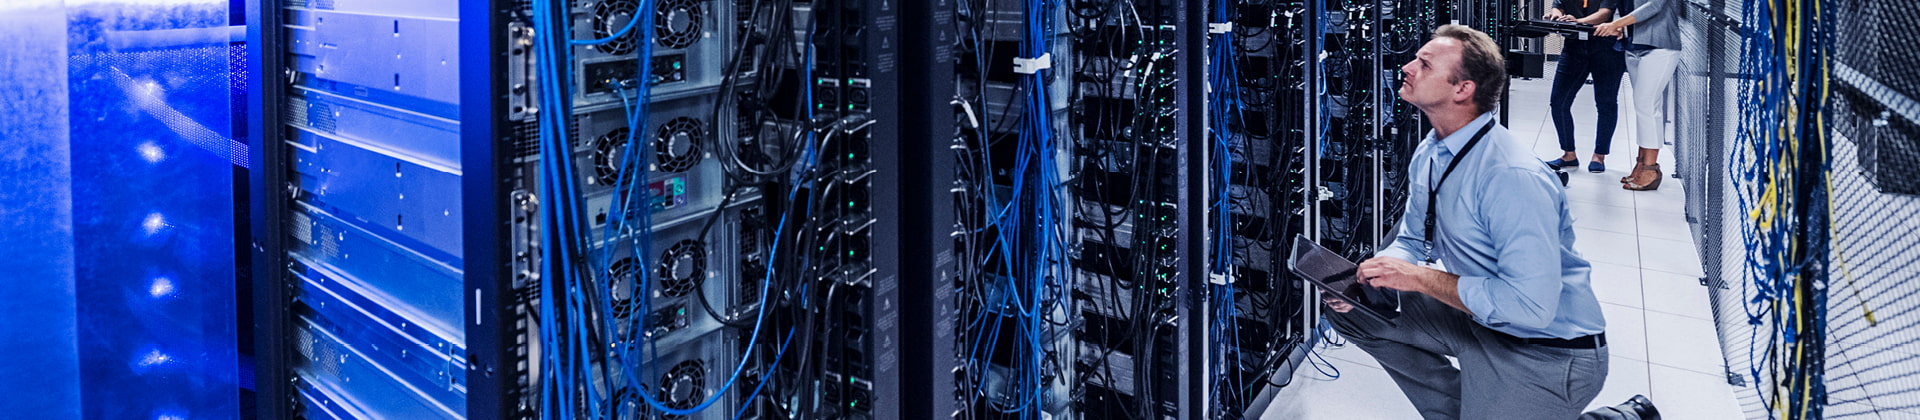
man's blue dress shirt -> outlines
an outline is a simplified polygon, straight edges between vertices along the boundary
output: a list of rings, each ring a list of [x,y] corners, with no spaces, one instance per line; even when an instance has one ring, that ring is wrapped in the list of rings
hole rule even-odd
[[[1430,133],[1420,144],[1409,163],[1411,180],[1406,211],[1399,223],[1396,239],[1378,254],[1416,263],[1437,257],[1447,271],[1460,276],[1457,290],[1464,305],[1474,314],[1475,321],[1497,331],[1523,338],[1572,338],[1604,332],[1605,324],[1600,306],[1590,286],[1590,265],[1574,248],[1575,235],[1565,194],[1555,175],[1542,164],[1527,145],[1517,142],[1504,127],[1494,127],[1465,157],[1437,193],[1437,230],[1431,256],[1424,238],[1424,220],[1428,206],[1428,188],[1438,182],[1452,159],[1485,124],[1493,123],[1493,113],[1485,113],[1443,140]]]

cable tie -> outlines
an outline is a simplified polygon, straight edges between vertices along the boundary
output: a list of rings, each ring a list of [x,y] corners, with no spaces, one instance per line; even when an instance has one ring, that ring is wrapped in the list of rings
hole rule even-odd
[[[965,112],[968,117],[968,120],[972,128],[979,129],[981,125],[978,117],[972,108],[969,101],[955,99],[954,103],[961,106],[961,107]]]
[[[1035,74],[1040,71],[1051,68],[1051,53],[1049,52],[1036,57],[1030,58],[1014,58],[1014,71],[1023,74]]]

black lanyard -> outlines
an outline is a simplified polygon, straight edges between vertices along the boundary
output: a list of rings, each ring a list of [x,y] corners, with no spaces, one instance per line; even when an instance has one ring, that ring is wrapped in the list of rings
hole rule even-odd
[[[1433,254],[1437,214],[1437,195],[1440,187],[1447,180],[1463,159],[1491,129],[1495,124],[1495,120],[1489,119],[1487,123],[1456,153],[1438,182],[1432,182],[1432,161],[1430,160],[1429,180],[1431,184],[1429,190],[1424,227],[1424,234],[1428,256],[1427,261],[1431,262],[1436,259]]]

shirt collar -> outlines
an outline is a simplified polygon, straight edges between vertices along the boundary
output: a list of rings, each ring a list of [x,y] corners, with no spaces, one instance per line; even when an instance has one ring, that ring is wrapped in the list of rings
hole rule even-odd
[[[1438,140],[1448,154],[1455,153],[1465,146],[1466,144],[1479,129],[1486,124],[1491,123],[1494,113],[1490,111],[1482,114],[1461,128],[1445,138]],[[1429,141],[1433,139],[1437,132],[1430,132],[1428,136]]]

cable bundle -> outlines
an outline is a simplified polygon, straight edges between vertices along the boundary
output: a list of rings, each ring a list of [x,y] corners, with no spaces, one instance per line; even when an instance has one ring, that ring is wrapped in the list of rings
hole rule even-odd
[[[655,0],[644,0],[627,26],[604,39],[570,40],[567,17],[569,6],[564,1],[536,0],[532,2],[539,109],[539,195],[544,201],[541,226],[544,253],[540,255],[539,354],[540,411],[542,418],[631,418],[654,412],[680,416],[701,412],[721,402],[749,362],[745,354],[725,383],[702,402],[678,408],[661,401],[662,384],[650,384],[644,379],[656,377],[655,355],[660,351],[645,331],[651,310],[652,269],[635,270],[632,276],[613,275],[613,256],[624,250],[640,262],[639,267],[650,267],[653,194],[646,186],[651,143],[634,141],[646,119],[650,80],[636,82],[632,98],[620,81],[613,81],[623,105],[629,135],[621,161],[612,221],[597,235],[588,228],[568,124],[573,114],[571,81],[572,46],[605,44],[626,37],[638,27],[653,27]],[[648,31],[640,30],[637,43],[642,48],[636,55],[638,75],[651,75],[652,41]],[[774,272],[769,270],[761,288],[760,306],[747,347],[752,348],[759,338],[766,312],[766,297]],[[616,315],[614,290],[627,289],[634,306],[625,317]],[[783,217],[776,238],[786,228]]]
[[[1208,132],[1212,142],[1212,161],[1217,168],[1212,171],[1210,213],[1215,220],[1210,238],[1213,242],[1212,257],[1208,273],[1214,285],[1209,288],[1209,306],[1215,310],[1211,315],[1208,336],[1210,345],[1208,359],[1215,377],[1208,400],[1217,411],[1210,416],[1234,418],[1243,411],[1250,391],[1239,373],[1240,367],[1239,316],[1236,279],[1234,269],[1236,240],[1233,213],[1233,165],[1236,146],[1234,129],[1245,116],[1238,111],[1242,108],[1238,51],[1240,47],[1232,26],[1237,20],[1230,0],[1214,0],[1210,8],[1208,96]]]
[[[1825,404],[1824,355],[1829,244],[1830,176],[1827,130],[1825,126],[1833,17],[1823,1],[1749,0],[1744,20],[1753,26],[1744,41],[1741,71],[1759,78],[1740,87],[1742,110],[1736,142],[1729,159],[1735,195],[1744,218],[1740,228],[1747,255],[1744,271],[1747,301],[1744,308],[1751,326],[1750,374],[1758,385],[1754,387],[1773,418],[1819,419]]]

